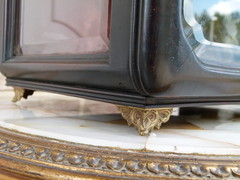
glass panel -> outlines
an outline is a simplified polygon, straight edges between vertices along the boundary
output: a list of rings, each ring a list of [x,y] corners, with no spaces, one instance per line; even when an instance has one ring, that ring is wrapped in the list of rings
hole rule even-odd
[[[193,2],[195,18],[199,24],[201,24],[205,38],[210,41],[215,42],[223,43],[227,44],[238,45],[240,44],[240,0],[193,0]]]
[[[110,13],[110,0],[22,0],[21,9],[21,24],[20,47],[20,53],[17,55],[55,55],[78,54],[94,53],[107,52],[109,49],[109,35]]]
[[[194,50],[197,57],[204,63],[215,67],[220,66],[222,71],[224,69],[221,67],[229,67],[235,69],[240,69],[240,0],[184,0],[184,6],[183,15],[184,19],[183,23],[185,27],[185,32],[187,36],[189,42]]]

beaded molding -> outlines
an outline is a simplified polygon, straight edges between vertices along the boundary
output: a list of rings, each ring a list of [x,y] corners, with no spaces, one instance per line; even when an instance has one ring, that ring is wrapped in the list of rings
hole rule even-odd
[[[189,163],[183,163],[172,160],[169,162],[158,162],[158,158],[153,161],[149,160],[132,160],[129,155],[129,158],[123,157],[117,157],[120,155],[117,155],[114,157],[102,154],[102,156],[92,154],[71,152],[65,151],[42,147],[34,145],[25,144],[18,142],[6,139],[0,138],[0,152],[5,152],[17,156],[23,157],[32,160],[45,161],[43,162],[72,166],[81,168],[108,171],[116,173],[124,173],[124,175],[134,174],[145,178],[149,177],[153,177],[176,178],[193,179],[200,178],[198,179],[207,178],[226,178],[233,179],[240,178],[240,168],[238,165],[234,166],[228,165],[222,165],[218,163],[225,163],[223,162],[216,162],[220,165],[214,165],[202,164],[197,161],[193,162],[189,161]]]

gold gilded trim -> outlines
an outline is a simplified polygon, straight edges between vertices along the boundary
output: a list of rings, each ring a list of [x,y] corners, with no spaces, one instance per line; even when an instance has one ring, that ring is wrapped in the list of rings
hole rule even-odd
[[[93,177],[97,179],[107,179],[111,177],[117,179],[135,179],[139,178],[146,179],[235,179],[240,178],[240,156],[226,156],[196,155],[161,153],[142,151],[132,151],[99,147],[68,143],[50,139],[9,131],[4,129],[0,129],[0,169],[8,170],[12,172],[37,178],[46,179],[82,179],[83,175],[88,176],[84,178]]]
[[[18,87],[14,87],[13,90],[14,88],[14,92],[15,94],[12,100],[13,103],[15,103],[19,101],[23,98],[25,93],[25,89]]]
[[[146,109],[133,107],[123,106],[117,106],[119,111],[121,112],[122,116],[125,120],[127,120],[129,126],[133,125],[138,131],[140,135],[144,136],[145,135],[149,134],[154,128],[159,129],[161,128],[162,123],[166,123],[169,119],[172,113],[173,108],[162,108]]]

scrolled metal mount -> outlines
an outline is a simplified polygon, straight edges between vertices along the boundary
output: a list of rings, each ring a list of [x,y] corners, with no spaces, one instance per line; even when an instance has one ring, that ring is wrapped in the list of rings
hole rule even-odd
[[[23,98],[25,91],[23,88],[15,87],[14,88],[14,96],[12,100],[13,103],[15,103],[19,101]]]
[[[14,91],[14,96],[12,100],[13,103],[15,103],[19,101],[23,98],[28,99],[26,98],[34,93],[34,92],[35,91],[31,90],[24,89],[20,87],[13,87]]]
[[[149,134],[154,128],[159,129],[161,128],[162,123],[166,123],[169,119],[172,113],[173,108],[160,108],[148,109],[132,107],[124,106],[117,106],[122,115],[122,117],[126,120],[127,120],[129,126],[133,125],[138,131],[140,135],[144,136],[145,135]]]

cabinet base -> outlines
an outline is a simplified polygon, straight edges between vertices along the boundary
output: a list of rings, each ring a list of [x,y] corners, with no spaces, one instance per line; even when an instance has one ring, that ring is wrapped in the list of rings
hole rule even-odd
[[[160,129],[162,123],[166,123],[169,119],[172,113],[173,108],[149,108],[151,109],[145,108],[140,108],[125,106],[117,105],[118,109],[121,113],[123,118],[127,121],[129,126],[133,125],[138,131],[140,135],[145,136],[143,135],[148,135],[154,128],[159,129]],[[26,98],[34,93],[34,91],[33,90],[29,90],[22,88],[18,87],[14,87],[14,92],[15,94],[12,100],[14,103],[19,101],[23,98],[28,99]]]
[[[169,119],[172,113],[173,108],[160,108],[148,109],[132,107],[124,106],[117,106],[122,115],[122,117],[126,120],[127,120],[129,126],[133,125],[138,131],[140,135],[144,136],[145,135],[149,134],[154,128],[159,129],[160,129],[162,123],[166,123]]]

